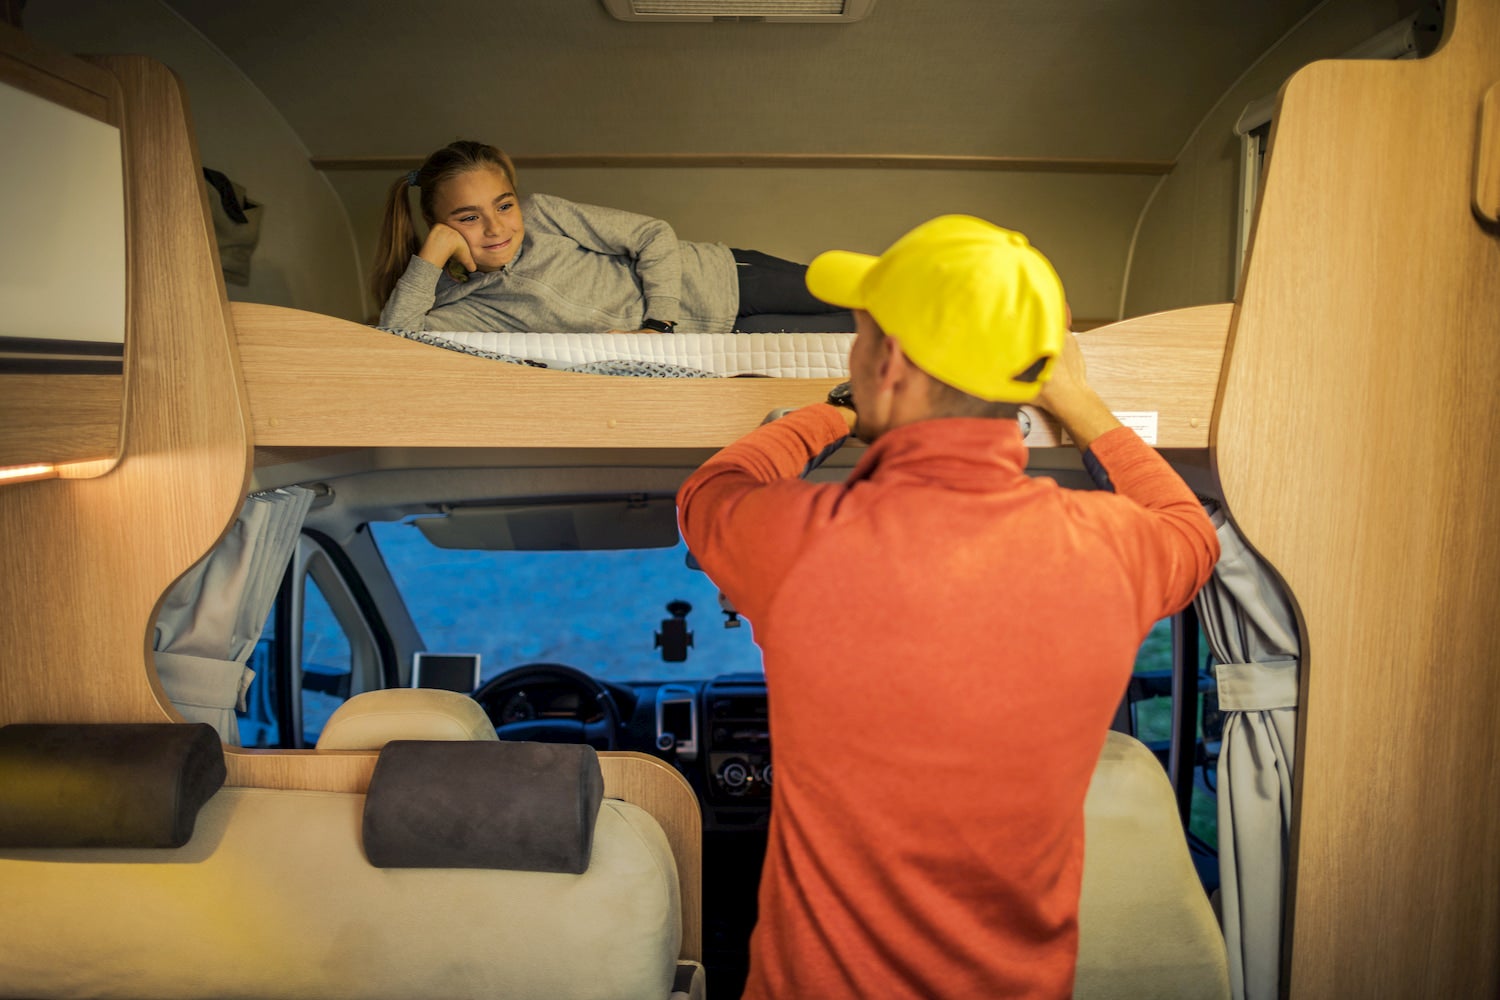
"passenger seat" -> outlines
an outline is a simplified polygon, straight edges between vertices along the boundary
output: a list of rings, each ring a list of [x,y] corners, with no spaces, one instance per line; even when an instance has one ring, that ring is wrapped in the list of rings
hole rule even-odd
[[[1085,855],[1080,906],[1079,950],[1074,1000],[1143,1000],[1160,997],[1175,1000],[1224,1000],[1230,996],[1226,945],[1211,905],[1191,860],[1170,783],[1156,756],[1137,739],[1110,731],[1085,800]]]
[[[317,750],[377,750],[392,740],[497,740],[493,724],[478,703],[468,696],[450,691],[434,689],[396,688],[360,693],[342,703],[329,718],[316,744]]]

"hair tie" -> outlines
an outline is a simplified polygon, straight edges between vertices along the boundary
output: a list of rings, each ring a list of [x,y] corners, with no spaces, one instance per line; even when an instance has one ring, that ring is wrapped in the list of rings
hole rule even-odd
[[[406,175],[406,182],[408,187],[414,187],[418,186],[418,170],[413,170]]]

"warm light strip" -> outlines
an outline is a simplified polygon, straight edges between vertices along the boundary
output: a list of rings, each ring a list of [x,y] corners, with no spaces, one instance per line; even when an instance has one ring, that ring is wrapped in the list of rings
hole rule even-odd
[[[37,465],[15,466],[0,469],[0,482],[18,481],[50,478],[57,476],[57,470],[53,465]]]
[[[56,473],[59,478],[66,479],[86,479],[101,476],[112,470],[118,463],[118,459],[113,457],[105,459],[82,461],[56,465]]]

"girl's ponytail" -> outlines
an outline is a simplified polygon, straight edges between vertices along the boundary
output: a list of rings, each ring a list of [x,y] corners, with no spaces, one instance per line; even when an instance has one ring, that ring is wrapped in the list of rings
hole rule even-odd
[[[387,194],[381,228],[375,254],[371,288],[377,309],[382,309],[393,291],[400,276],[406,269],[410,258],[422,249],[413,222],[408,193],[412,178],[412,174],[404,174],[392,186]]]

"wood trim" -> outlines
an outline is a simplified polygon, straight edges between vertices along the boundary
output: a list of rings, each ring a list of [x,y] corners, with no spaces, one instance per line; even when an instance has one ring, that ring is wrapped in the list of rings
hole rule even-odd
[[[1500,222],[1500,83],[1496,83],[1487,90],[1481,102],[1481,119],[1479,139],[1477,147],[1473,206],[1480,217],[1492,223]]]
[[[118,454],[121,444],[124,401],[124,375],[72,375],[0,374],[0,425],[5,431],[0,437],[0,468],[37,462],[56,464],[112,459]]]
[[[1434,56],[1412,61],[1322,60],[1299,71],[1284,86],[1274,122],[1264,189],[1226,357],[1212,447],[1229,516],[1284,581],[1299,612],[1302,642],[1285,990],[1294,998],[1500,996],[1500,726],[1500,611],[1500,545],[1494,484],[1500,444],[1492,397],[1500,372],[1500,240],[1472,214],[1479,101],[1493,83],[1500,38],[1500,3],[1449,4],[1449,34]]]
[[[1161,176],[1172,172],[1174,161],[951,155],[754,153],[563,153],[511,155],[517,168],[601,168],[605,169],[682,168],[751,168],[937,170]],[[422,156],[359,156],[353,157],[310,157],[310,164],[319,171],[379,171],[397,173],[419,168],[425,160]]]
[[[660,823],[677,862],[684,925],[680,959],[702,961],[702,842],[700,809],[693,789],[676,769],[657,758],[637,752],[611,751],[599,753],[605,796],[630,802],[649,812]],[[301,751],[255,750],[225,747],[228,786],[366,793],[379,751]]]
[[[118,127],[121,121],[121,96],[118,82],[109,73],[69,55],[59,52],[39,43],[16,28],[0,22],[0,80],[34,95],[79,112],[104,123]]]

